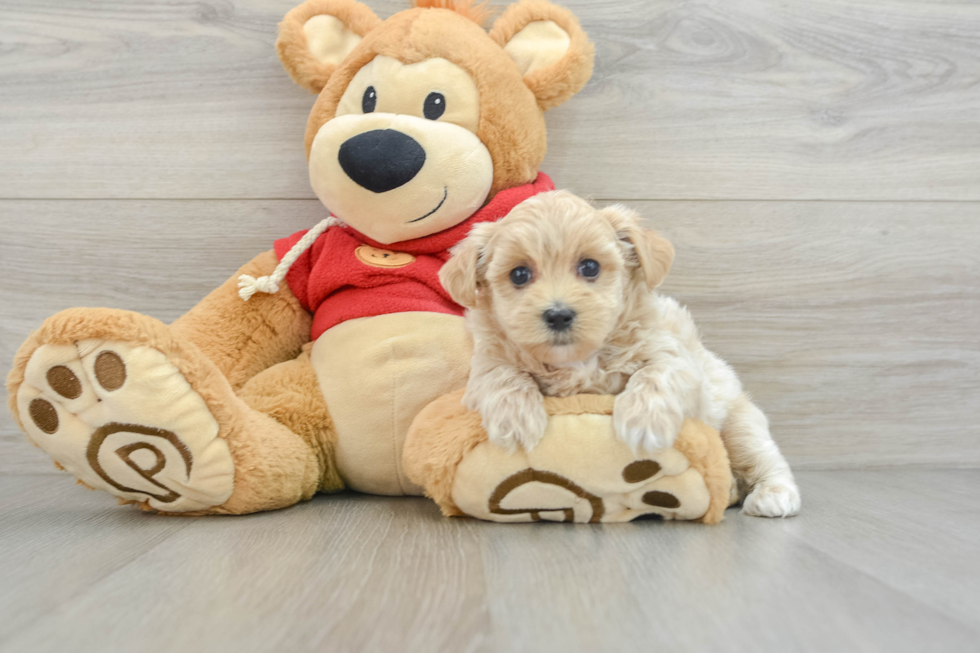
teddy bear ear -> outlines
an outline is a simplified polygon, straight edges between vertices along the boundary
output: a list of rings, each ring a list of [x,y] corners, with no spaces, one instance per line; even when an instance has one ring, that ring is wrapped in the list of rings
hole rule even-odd
[[[525,83],[534,94],[541,109],[546,110],[559,105],[581,90],[592,74],[595,49],[572,12],[543,0],[522,0],[507,8],[493,25],[490,35],[518,65]]]
[[[333,71],[366,34],[380,24],[381,20],[366,6],[353,0],[308,0],[287,13],[280,25],[276,46],[279,57],[285,69],[296,83],[314,93],[318,93],[326,84]]]

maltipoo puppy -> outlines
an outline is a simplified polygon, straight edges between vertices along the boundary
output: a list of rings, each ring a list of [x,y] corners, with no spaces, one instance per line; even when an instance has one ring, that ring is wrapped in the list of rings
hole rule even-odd
[[[654,292],[670,270],[674,255],[673,245],[656,233],[641,228],[638,215],[622,205],[599,210],[569,192],[555,191],[528,198],[499,222],[477,224],[440,271],[440,279],[455,301],[467,308],[467,319],[476,347],[463,403],[480,413],[490,440],[511,450],[536,446],[548,422],[542,396],[565,396],[583,393],[616,394],[613,423],[618,436],[636,451],[670,447],[685,418],[698,418],[721,432],[744,497],[743,512],[755,516],[784,517],[797,513],[801,505],[800,495],[789,466],[770,435],[767,418],[751,401],[731,367],[703,346],[690,313],[674,300]]]

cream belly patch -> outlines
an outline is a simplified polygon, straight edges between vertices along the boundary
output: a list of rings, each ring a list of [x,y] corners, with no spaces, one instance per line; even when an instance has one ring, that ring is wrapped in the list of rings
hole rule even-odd
[[[408,429],[416,415],[429,403],[443,394],[465,386],[472,346],[462,318],[454,315],[422,312],[405,312],[347,321],[325,332],[316,342],[311,352],[311,359],[337,433],[336,457],[338,470],[348,488],[363,492],[386,495],[422,495],[422,489],[409,480],[402,467],[403,448]],[[379,406],[387,406],[389,410],[378,410]]]
[[[225,503],[233,491],[234,465],[226,442],[218,436],[219,426],[202,399],[161,351],[149,347],[86,339],[71,345],[43,345],[33,354],[25,369],[25,381],[18,390],[18,408],[29,437],[61,466],[87,484],[125,499],[148,503],[152,508],[170,513],[201,510]]]

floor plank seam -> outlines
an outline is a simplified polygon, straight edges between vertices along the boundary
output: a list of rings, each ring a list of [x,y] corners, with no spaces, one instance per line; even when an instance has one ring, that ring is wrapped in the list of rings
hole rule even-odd
[[[831,565],[846,567],[854,573],[872,582],[884,590],[903,596],[920,606],[926,611],[943,619],[954,623],[980,636],[980,628],[961,620],[938,607],[925,602],[915,595],[884,580],[850,563],[840,559],[814,546],[803,537],[789,532],[789,535],[799,542],[808,550]]]
[[[79,599],[94,591],[119,572],[131,566],[159,548],[192,524],[188,523],[163,538],[158,542],[131,560],[103,575],[83,589],[59,600],[51,610],[45,613],[38,613],[32,618],[20,623],[4,640],[0,640],[0,648],[45,619],[54,616],[66,605]],[[165,519],[189,519],[178,517],[158,517]]]

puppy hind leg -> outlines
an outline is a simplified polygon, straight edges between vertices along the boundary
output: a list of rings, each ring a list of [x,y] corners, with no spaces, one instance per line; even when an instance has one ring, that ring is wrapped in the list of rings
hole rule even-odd
[[[747,515],[769,517],[788,517],[797,513],[801,505],[800,494],[791,470],[770,433],[766,415],[743,393],[732,404],[721,433],[743,498],[743,512]]]

